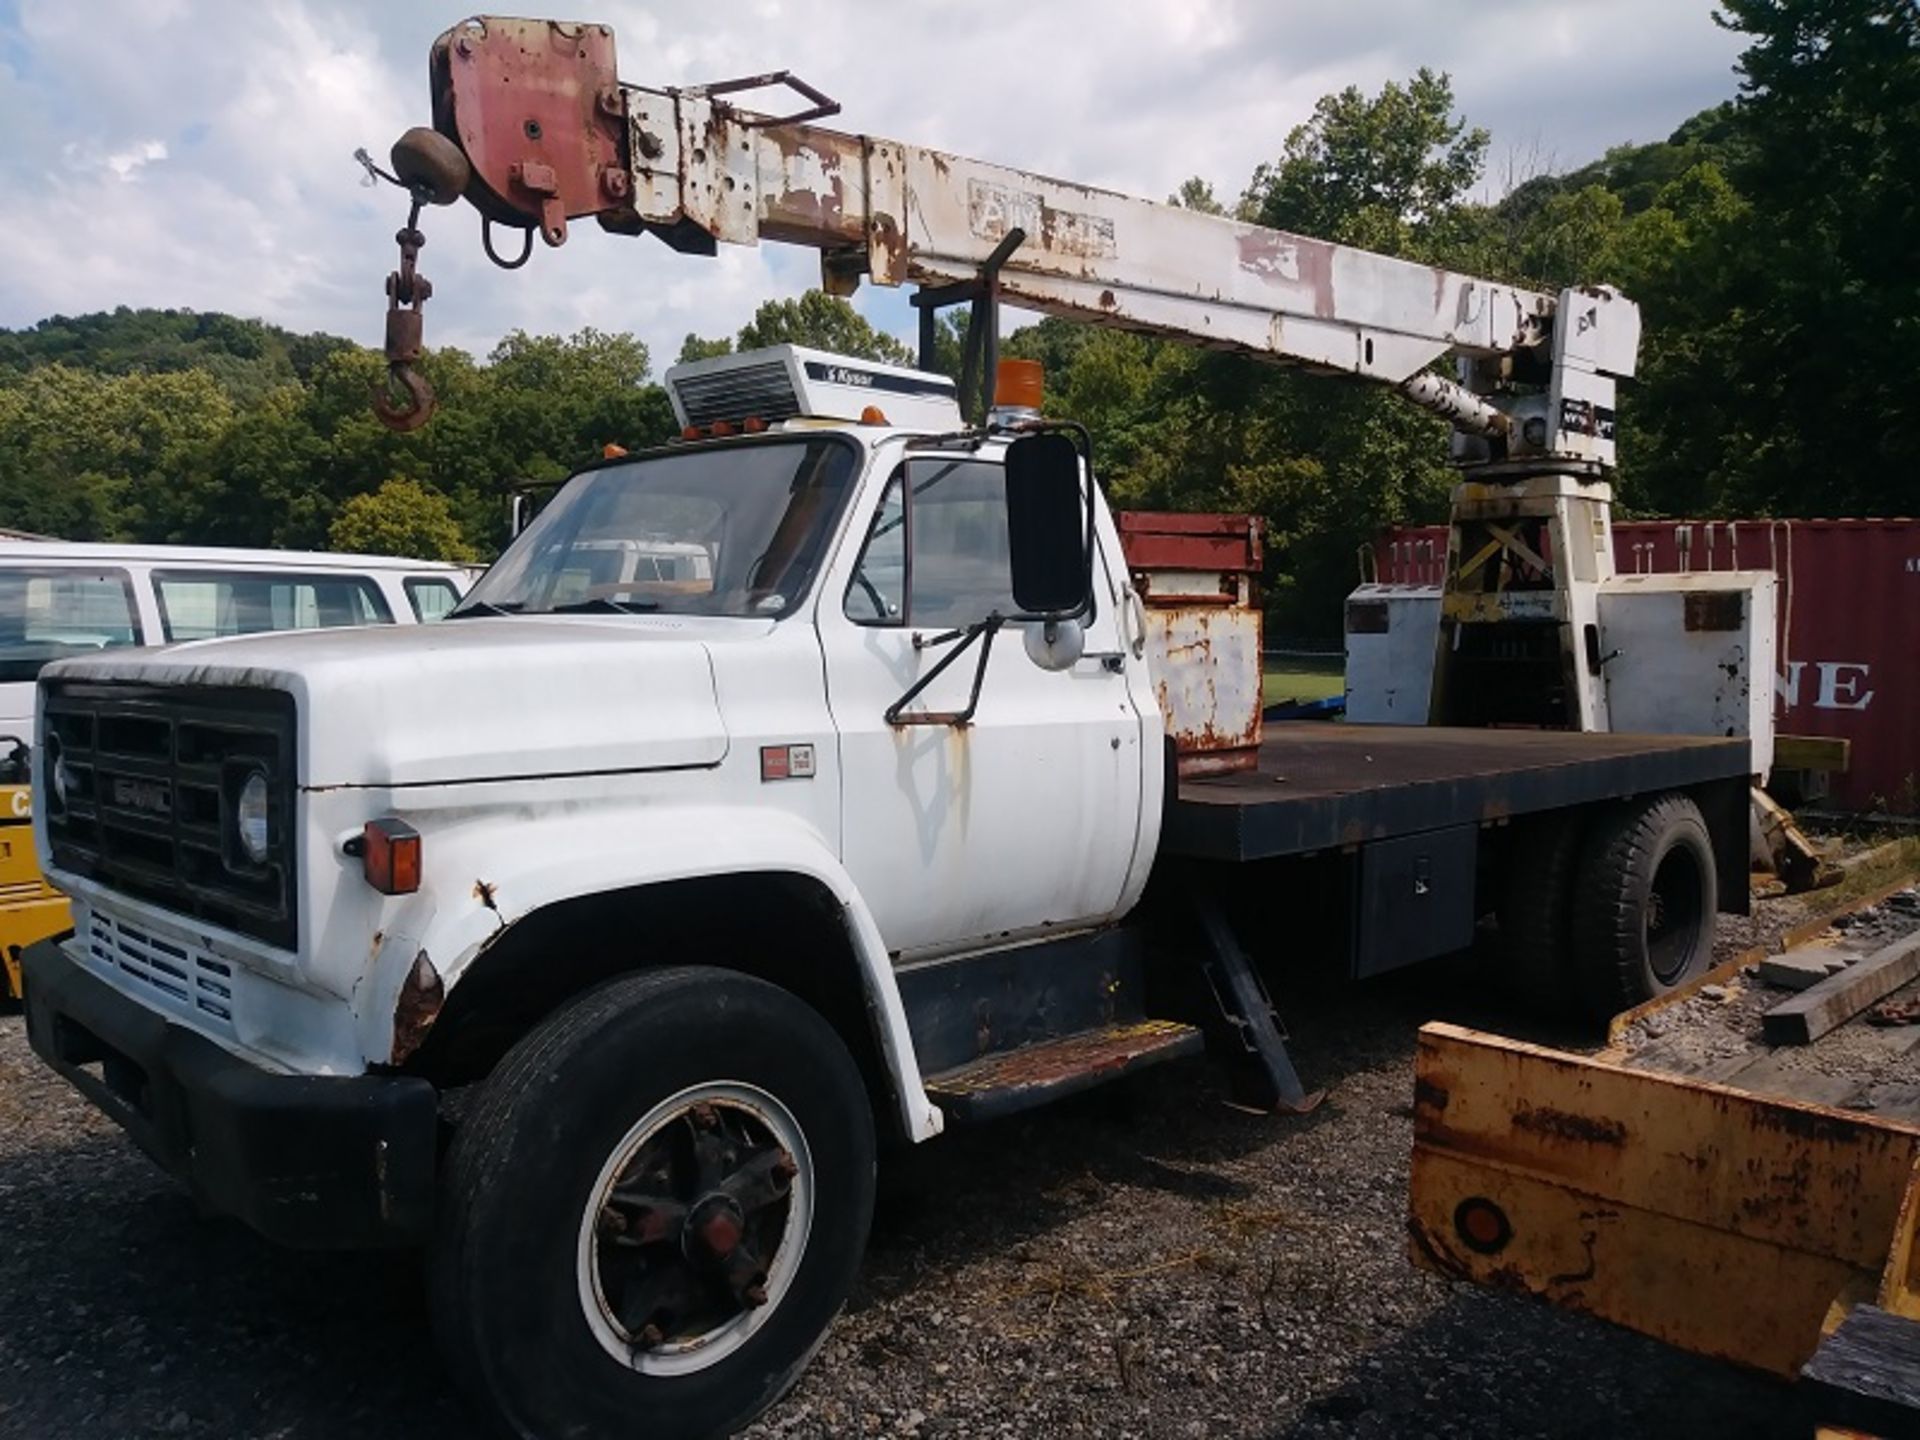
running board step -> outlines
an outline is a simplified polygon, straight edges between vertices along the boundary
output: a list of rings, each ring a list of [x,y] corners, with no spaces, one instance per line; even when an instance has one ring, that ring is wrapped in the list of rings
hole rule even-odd
[[[927,1078],[926,1091],[951,1121],[964,1123],[987,1120],[1059,1099],[1153,1064],[1202,1052],[1203,1034],[1193,1026],[1166,1020],[1146,1020],[1117,1024],[990,1055]]]

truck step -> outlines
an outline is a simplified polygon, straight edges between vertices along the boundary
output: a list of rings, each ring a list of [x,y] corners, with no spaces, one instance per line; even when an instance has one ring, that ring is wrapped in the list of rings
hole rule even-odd
[[[926,1090],[950,1120],[963,1123],[986,1120],[1049,1102],[1155,1063],[1200,1053],[1204,1042],[1199,1029],[1173,1021],[1148,1019],[1112,1025],[981,1057],[967,1064],[927,1077]]]

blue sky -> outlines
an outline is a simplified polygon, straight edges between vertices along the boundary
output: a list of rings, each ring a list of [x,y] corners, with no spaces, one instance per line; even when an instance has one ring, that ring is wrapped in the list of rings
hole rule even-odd
[[[1616,143],[1661,138],[1690,113],[1733,94],[1740,37],[1719,30],[1701,0],[1355,0],[1341,7],[1284,0],[841,0],[598,0],[568,13],[613,24],[627,81],[675,85],[789,67],[843,101],[839,125],[1160,198],[1195,173],[1230,199],[1324,93],[1352,84],[1371,90],[1424,64],[1450,71],[1466,118],[1493,131],[1492,175],[1574,167]],[[10,201],[0,233],[0,326],[125,304],[221,309],[379,344],[392,233],[404,215],[396,191],[365,189],[350,153],[362,144],[380,156],[401,129],[426,118],[425,57],[433,37],[469,11],[419,0],[0,0],[0,184]],[[818,275],[812,253],[773,245],[700,260],[582,226],[569,244],[509,276],[480,256],[476,219],[464,207],[431,215],[422,267],[435,281],[427,337],[484,353],[508,328],[634,330],[666,365],[686,332],[731,334],[765,298],[798,293]],[[857,303],[888,330],[911,335],[905,295],[865,289]]]

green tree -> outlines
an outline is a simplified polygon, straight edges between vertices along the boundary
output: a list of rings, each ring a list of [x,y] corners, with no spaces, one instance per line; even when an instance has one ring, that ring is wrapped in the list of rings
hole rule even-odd
[[[1722,0],[1720,19],[1752,40],[1737,66],[1743,78],[1733,120],[1740,145],[1728,174],[1757,224],[1734,218],[1700,250],[1685,299],[1704,345],[1676,362],[1669,378],[1698,403],[1686,422],[1711,436],[1724,457],[1714,488],[1720,508],[1788,513],[1910,513],[1920,461],[1920,107],[1920,10],[1908,0]]]
[[[763,302],[750,322],[738,332],[737,347],[741,351],[785,343],[804,345],[837,353],[904,365],[913,363],[913,353],[899,340],[875,328],[846,301],[815,288],[796,299]]]
[[[473,557],[446,497],[412,480],[390,479],[376,491],[349,497],[334,519],[327,535],[330,548],[344,552],[395,555],[447,561],[468,561]]]
[[[1290,132],[1279,160],[1258,167],[1241,201],[1243,216],[1257,223],[1379,252],[1424,258],[1428,248],[1442,241],[1463,199],[1482,174],[1489,138],[1485,129],[1469,128],[1455,113],[1450,77],[1422,67],[1405,85],[1390,82],[1372,99],[1352,87],[1318,101],[1312,120]]]
[[[718,357],[732,353],[733,347],[732,341],[725,338],[707,339],[690,332],[685,336],[676,363],[685,364]]]
[[[1167,198],[1169,204],[1211,215],[1226,215],[1226,207],[1217,199],[1211,183],[1196,175],[1184,181],[1176,192]]]

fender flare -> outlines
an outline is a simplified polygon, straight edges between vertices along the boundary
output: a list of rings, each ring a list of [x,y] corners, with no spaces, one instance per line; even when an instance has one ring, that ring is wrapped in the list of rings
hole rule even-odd
[[[391,916],[374,964],[353,999],[364,1053],[372,1057],[392,1054],[396,1004],[423,954],[448,995],[481,954],[519,921],[555,903],[640,886],[731,874],[782,872],[819,883],[837,902],[882,1057],[892,1081],[904,1130],[916,1143],[941,1133],[944,1117],[926,1094],[889,954],[868,907],[823,834],[795,816],[714,806],[647,807],[514,814],[494,823],[457,825],[426,835],[422,887]]]

